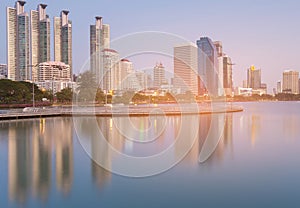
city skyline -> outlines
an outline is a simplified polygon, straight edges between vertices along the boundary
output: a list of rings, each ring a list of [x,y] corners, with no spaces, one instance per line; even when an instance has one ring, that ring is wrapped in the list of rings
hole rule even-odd
[[[208,36],[215,40],[221,40],[226,47],[226,51],[237,65],[233,67],[233,77],[235,86],[241,86],[246,76],[246,71],[249,66],[253,64],[262,69],[262,79],[268,86],[268,93],[276,86],[277,80],[282,79],[282,72],[287,69],[299,70],[300,66],[298,62],[296,53],[297,47],[300,43],[300,38],[296,35],[300,32],[298,28],[293,27],[297,7],[300,4],[292,1],[288,2],[272,2],[268,1],[262,2],[244,2],[222,3],[214,1],[210,2],[202,2],[202,6],[206,8],[201,14],[197,13],[195,9],[200,2],[192,2],[189,4],[181,4],[178,2],[172,2],[172,6],[168,1],[161,3],[161,8],[154,3],[147,2],[148,8],[142,12],[141,3],[135,3],[132,7],[128,7],[128,11],[136,11],[137,14],[142,14],[146,11],[147,15],[143,15],[138,19],[133,15],[128,15],[122,16],[125,12],[120,9],[129,4],[122,3],[115,5],[107,1],[96,2],[103,8],[109,7],[113,10],[101,9],[92,5],[97,1],[92,1],[81,3],[71,4],[67,2],[54,3],[46,0],[45,3],[48,4],[47,11],[51,19],[63,8],[70,10],[74,26],[73,28],[74,40],[81,39],[73,43],[74,59],[74,73],[78,73],[84,62],[88,59],[89,41],[88,28],[91,22],[93,16],[101,14],[112,27],[111,36],[114,39],[122,35],[134,32],[149,30],[163,31],[177,34],[186,38],[193,42],[201,36]],[[0,63],[6,63],[5,32],[0,35],[0,45],[4,48],[0,52]],[[177,24],[170,24],[172,18],[180,8],[182,6],[191,12],[184,12],[178,20],[181,26],[180,28]],[[165,15],[161,15],[159,18],[147,11],[155,8],[166,11]],[[26,3],[27,11],[34,9],[41,2],[34,0]],[[0,8],[3,10],[14,2],[2,2]],[[204,17],[204,20],[210,18],[210,21],[202,21],[196,24],[195,19],[200,19],[197,17]],[[1,18],[0,23],[0,28],[5,28],[5,18]],[[278,11],[286,13],[285,17],[278,17]],[[253,11],[254,15],[242,15],[247,11]],[[216,15],[211,13],[213,7],[219,11]],[[219,20],[221,16],[225,17],[224,22]],[[131,22],[122,27],[124,22]],[[120,22],[120,14],[123,18]],[[278,31],[278,25],[282,26]],[[239,20],[235,19],[238,15]],[[273,45],[276,41],[276,47]]]

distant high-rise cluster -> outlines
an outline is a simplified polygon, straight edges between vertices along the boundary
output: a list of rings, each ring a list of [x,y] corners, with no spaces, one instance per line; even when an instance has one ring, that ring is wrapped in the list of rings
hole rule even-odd
[[[39,81],[39,65],[50,61],[51,59],[50,45],[51,33],[50,19],[46,12],[47,4],[39,4],[36,10],[31,10],[30,15],[25,12],[25,1],[17,1],[14,8],[10,7],[7,7],[7,64],[8,78],[17,81],[22,80],[27,81],[31,80],[35,82]],[[54,55],[55,61],[62,62],[70,66],[70,79],[72,75],[72,23],[68,19],[68,11],[62,11],[59,18],[54,17]]]
[[[144,89],[149,87],[149,82],[147,74],[143,72],[138,72],[134,71],[132,62],[125,58],[121,59],[118,52],[115,50],[110,48],[110,26],[107,24],[103,24],[103,18],[99,16],[95,16],[95,25],[90,25],[90,70],[95,74],[98,85],[103,91],[107,93],[111,93],[114,91],[118,91],[131,90],[136,91]]]
[[[223,49],[222,44],[220,41],[213,42],[210,38],[206,37],[202,37],[197,41],[197,45],[188,44],[174,48],[174,70],[175,76],[174,83],[175,87],[183,93],[187,91],[191,91],[194,95],[203,95],[208,94],[215,96],[231,95],[233,87],[232,74],[232,63],[230,57],[223,53]]]

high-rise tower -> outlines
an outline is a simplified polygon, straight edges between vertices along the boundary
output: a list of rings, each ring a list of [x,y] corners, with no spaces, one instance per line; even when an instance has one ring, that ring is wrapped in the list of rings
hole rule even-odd
[[[201,37],[200,40],[197,40],[198,52],[198,72],[201,78],[201,88],[206,88],[209,94],[215,96],[219,94],[218,91],[219,85],[218,72],[219,68],[218,53],[219,52],[220,53],[222,49],[221,44],[219,48],[218,46],[218,52],[216,47],[216,46],[209,37]]]
[[[261,88],[261,71],[260,69],[256,69],[255,66],[251,66],[247,71],[247,87],[256,90]]]
[[[33,65],[31,72],[32,72],[32,80],[37,80],[38,78],[38,71],[36,65],[43,62],[47,62],[50,61],[50,21],[49,17],[46,13],[46,9],[47,5],[45,4],[39,4],[37,10],[32,10],[30,13],[30,21],[31,29],[30,27],[31,41],[31,65]]]
[[[103,24],[103,20],[101,16],[96,16],[95,18],[96,20],[95,25],[90,25],[90,67],[91,71],[95,74],[97,82],[101,86],[98,86],[102,89],[106,88],[104,85],[104,60],[103,53],[104,49],[109,49],[110,47],[110,28],[108,24]]]
[[[297,71],[287,70],[283,72],[282,92],[284,93],[299,94],[299,72]]]
[[[29,65],[29,18],[28,13],[26,13],[24,9],[25,1],[17,1],[14,8],[8,7],[7,10],[7,54],[8,74],[8,78],[12,80],[30,80]]]
[[[160,64],[158,64],[154,67],[153,71],[153,75],[154,87],[156,87],[160,88],[162,84],[166,82],[165,75],[165,68],[162,64],[161,62]]]
[[[60,62],[62,62],[69,65],[70,66],[71,76],[73,71],[72,66],[72,23],[69,19],[68,17],[69,11],[65,10],[64,9],[61,13],[60,17],[54,17],[54,60]]]
[[[198,66],[197,59],[197,47],[193,44],[186,44],[184,45],[174,47],[174,73],[175,75],[174,80],[174,84],[177,89],[181,89],[180,90],[181,93],[185,93],[187,91],[191,91],[194,95],[198,95],[199,91],[198,90],[199,82],[197,70]]]

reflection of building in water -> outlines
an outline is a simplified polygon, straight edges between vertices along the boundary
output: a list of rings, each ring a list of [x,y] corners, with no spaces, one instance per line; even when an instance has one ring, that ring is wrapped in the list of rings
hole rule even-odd
[[[201,115],[199,118],[198,131],[198,135],[192,148],[186,158],[186,161],[188,161],[195,164],[198,162],[199,154],[206,139],[208,135],[209,130],[211,126],[211,115]],[[190,129],[188,128],[187,128],[188,130]]]
[[[37,196],[43,200],[47,199],[49,193],[51,182],[51,171],[52,167],[51,162],[51,152],[52,146],[51,139],[51,135],[45,134],[45,119],[40,119],[39,122],[33,121],[31,129],[32,147],[32,169],[33,167],[32,177],[33,193]],[[29,139],[31,137],[25,137]]]
[[[220,140],[218,146],[216,149],[216,150],[212,157],[212,160],[216,160],[219,161],[223,160],[224,154],[225,154],[225,150],[230,148],[231,152],[232,153],[233,153],[233,149],[232,132],[232,114],[226,114],[225,124],[223,120],[219,120],[218,126],[220,129],[224,128],[223,130],[223,134],[218,136],[220,137]],[[220,132],[222,132],[221,130]]]
[[[196,140],[194,145],[186,159],[194,163],[198,162],[200,151],[202,150],[204,143],[209,144],[213,147],[217,144],[216,150],[213,153],[209,159],[205,164],[211,164],[215,162],[219,162],[222,161],[226,149],[230,146],[233,151],[232,132],[232,114],[223,115],[221,114],[216,114],[214,115],[201,115],[199,121],[199,128],[198,139]],[[213,119],[212,116],[217,116]]]
[[[8,135],[9,140],[8,143],[8,183],[9,195],[10,199],[23,203],[25,202],[30,190],[30,176],[31,170],[30,172],[31,167],[30,148],[30,140],[25,138],[30,138],[29,128],[22,122],[17,123],[13,123],[9,124]]]
[[[300,130],[299,126],[300,120],[299,115],[295,114],[294,115],[284,116],[283,123],[283,132],[285,136],[283,137],[286,139],[298,139],[298,138],[300,134]]]
[[[111,167],[111,153],[107,147],[104,141],[100,139],[98,133],[96,129],[92,129],[89,133],[91,137],[91,154],[92,158],[95,162],[91,161],[92,174],[93,178],[93,179],[99,187],[102,187],[105,183],[106,181],[110,180],[111,174],[111,173],[105,170],[101,167],[98,165],[104,163],[105,168],[106,167]],[[103,137],[107,139],[108,143],[111,139],[112,124],[110,119],[104,118],[98,118],[98,125],[101,130]],[[93,122],[93,119],[88,121]],[[89,125],[89,122],[85,124]]]
[[[226,121],[224,129],[224,145],[230,147],[233,152],[233,115],[232,113],[228,113],[226,116]]]
[[[54,120],[55,128],[56,130],[53,136],[55,140],[55,154],[56,158],[55,162],[56,166],[56,181],[57,189],[61,191],[66,194],[67,193],[71,190],[71,187],[73,179],[73,141],[72,128],[71,119],[60,118]]]
[[[53,142],[55,142],[56,152],[56,160],[55,158],[56,172],[57,188],[65,193],[70,191],[73,178],[73,157],[72,134],[72,127],[70,119],[58,118],[54,118],[50,119],[33,119],[33,120],[10,122],[6,128],[8,128],[8,183],[9,195],[12,200],[24,203],[32,190],[35,196],[42,200],[46,200],[49,194],[51,183],[52,173],[52,165],[54,165],[52,148]]]
[[[187,116],[185,115],[175,122],[176,123],[174,127],[176,129],[175,132],[174,142],[176,142],[175,145],[175,156],[177,159],[181,159],[183,155],[184,157],[185,155],[185,162],[190,162],[194,163],[198,160],[199,146],[199,125],[201,118],[202,117],[197,115]],[[188,154],[186,156],[186,150],[190,150]]]
[[[251,120],[251,143],[253,147],[255,147],[257,135],[259,133],[260,129],[260,116],[256,115],[252,115]]]

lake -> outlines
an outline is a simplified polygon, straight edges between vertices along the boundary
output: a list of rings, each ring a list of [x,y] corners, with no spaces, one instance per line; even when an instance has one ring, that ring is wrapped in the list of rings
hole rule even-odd
[[[0,207],[300,207],[300,102],[260,102],[258,103],[240,103],[244,108],[244,112],[223,114],[207,115],[132,117],[93,118],[89,117],[67,118],[62,117],[0,122]],[[202,149],[208,146],[212,152],[214,144],[218,144],[215,150],[207,160],[199,162],[199,155]],[[100,140],[99,131],[104,140]],[[143,160],[132,160],[138,158]],[[108,149],[108,145],[113,149]]]

